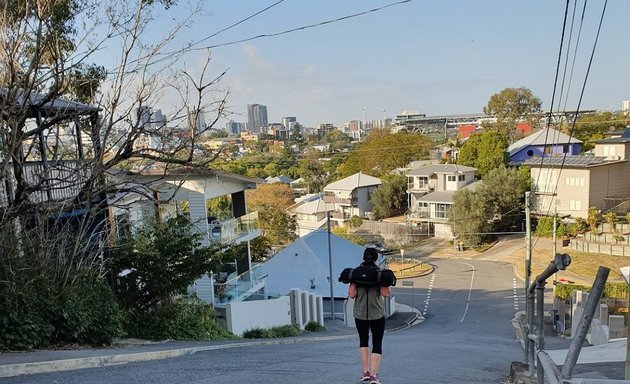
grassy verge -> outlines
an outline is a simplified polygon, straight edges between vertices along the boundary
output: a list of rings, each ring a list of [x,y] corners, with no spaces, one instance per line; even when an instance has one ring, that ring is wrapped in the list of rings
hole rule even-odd
[[[558,272],[558,279],[563,279],[588,284],[592,284],[598,271],[599,266],[610,268],[608,282],[619,282],[624,280],[618,268],[630,265],[630,258],[626,257],[601,254],[580,252],[575,250],[558,248],[558,252],[570,254],[571,258],[571,264],[566,271],[562,271]],[[532,276],[540,274],[549,264],[552,259],[551,249],[533,249],[531,262]],[[525,276],[525,255],[524,251],[520,251],[516,256],[520,256],[520,261],[518,257],[512,259],[520,276]]]

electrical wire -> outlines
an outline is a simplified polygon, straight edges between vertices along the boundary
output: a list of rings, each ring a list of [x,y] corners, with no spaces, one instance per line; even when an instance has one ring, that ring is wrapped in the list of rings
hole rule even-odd
[[[227,46],[250,41],[263,38],[275,37],[295,32],[322,26],[338,22],[365,15],[371,13],[383,10],[387,8],[411,2],[412,0],[403,0],[391,3],[390,3],[383,6],[352,14],[307,25],[273,33],[256,35],[251,37],[228,42],[222,43],[192,49],[190,51],[206,49],[212,49],[220,47]]]

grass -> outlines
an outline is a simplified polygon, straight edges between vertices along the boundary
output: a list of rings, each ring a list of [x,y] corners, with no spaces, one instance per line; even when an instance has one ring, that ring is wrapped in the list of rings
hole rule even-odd
[[[561,253],[568,253],[571,257],[571,264],[566,271],[562,271],[558,272],[558,279],[562,278],[579,283],[592,284],[601,265],[610,269],[610,273],[608,279],[609,282],[615,282],[624,281],[619,268],[630,265],[630,258],[621,256],[616,256],[601,254],[581,252],[569,249],[564,250],[560,248],[557,250]],[[542,272],[549,264],[552,259],[551,251],[546,249],[539,250],[535,249],[532,253],[531,263],[532,277],[536,276]],[[520,252],[521,261],[514,259],[519,276],[525,276],[525,256],[524,251]]]
[[[397,279],[408,278],[418,276],[426,272],[430,271],[432,267],[428,264],[422,263],[412,259],[402,261],[398,261],[390,260],[388,263],[388,268],[392,270],[396,276]]]

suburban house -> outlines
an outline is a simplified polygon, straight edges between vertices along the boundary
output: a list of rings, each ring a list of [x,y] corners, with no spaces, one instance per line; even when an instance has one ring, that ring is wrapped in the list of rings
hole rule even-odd
[[[452,164],[436,164],[413,168],[405,173],[408,179],[408,210],[407,219],[413,225],[424,223],[430,227],[435,237],[452,239],[452,231],[448,219],[453,203],[453,196],[456,191],[465,188],[472,188],[476,185],[475,178],[476,168]]]
[[[293,181],[294,180],[289,177],[284,175],[279,175],[281,176],[272,177],[270,176],[265,179],[265,182],[268,184],[280,183],[290,185]]]
[[[380,179],[358,172],[358,173],[332,183],[324,187],[324,202],[333,206],[332,218],[338,225],[343,226],[343,222],[354,216],[364,217],[372,210],[371,195],[382,183]]]
[[[286,210],[295,217],[297,226],[296,233],[298,237],[304,236],[318,229],[324,228],[327,224],[327,213],[334,210],[333,204],[327,204],[324,202],[323,193],[315,194],[307,195],[297,199],[295,204]]]
[[[582,145],[581,141],[556,130],[551,128],[545,128],[529,135],[509,146],[507,150],[510,164],[514,165],[518,165],[534,157],[541,157],[553,155],[561,155],[566,154],[569,156],[579,155]]]
[[[587,218],[589,207],[595,207],[603,213],[611,210],[621,214],[625,214],[630,196],[630,164],[628,160],[630,156],[630,130],[620,137],[616,137],[595,141],[594,155],[568,156],[560,155],[534,158],[527,160],[522,164],[531,166],[532,189],[534,193],[532,213],[540,215],[551,215],[556,212],[560,215]]]
[[[164,220],[177,214],[185,214],[195,225],[199,232],[205,234],[202,243],[207,244],[214,241],[237,244],[243,242],[249,242],[262,234],[255,226],[256,212],[248,213],[246,207],[245,190],[254,189],[262,180],[206,169],[187,169],[181,168],[170,170],[151,170],[140,172],[126,172],[116,175],[120,184],[126,186],[123,192],[111,194],[108,199],[112,220],[116,233],[135,228],[152,219]],[[191,289],[203,300],[210,303],[217,303],[215,296],[215,285],[225,283],[215,281],[215,276],[203,276]],[[221,196],[229,196],[232,208],[231,217],[220,220],[208,213],[207,204],[208,200]],[[237,261],[235,279],[246,278],[250,283],[253,278],[251,262],[251,253]],[[243,295],[230,295],[233,300],[245,299]]]

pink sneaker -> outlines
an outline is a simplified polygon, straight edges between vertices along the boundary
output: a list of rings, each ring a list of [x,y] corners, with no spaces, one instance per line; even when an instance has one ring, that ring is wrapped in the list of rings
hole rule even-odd
[[[369,371],[364,371],[361,377],[361,381],[366,382],[370,381],[372,378],[372,376]]]

